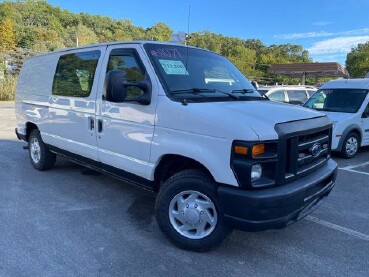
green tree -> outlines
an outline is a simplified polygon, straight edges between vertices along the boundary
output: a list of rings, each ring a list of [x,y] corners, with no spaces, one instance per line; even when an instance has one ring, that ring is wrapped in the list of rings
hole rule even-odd
[[[93,44],[98,42],[98,40],[97,36],[94,31],[87,27],[81,24],[79,24],[76,29],[76,37],[78,40],[78,44],[80,45],[84,45]]]
[[[256,58],[256,51],[242,46],[236,46],[229,57],[230,61],[231,61],[237,66],[239,70],[245,74],[247,76],[253,76],[254,74],[254,69]]]
[[[173,31],[172,30],[169,26],[164,23],[157,23],[152,27],[147,29],[146,31],[146,35],[147,39],[161,41],[170,41],[171,36]]]
[[[350,53],[348,53],[346,60],[346,67],[351,77],[357,78],[358,77],[364,77],[369,71],[369,42],[367,42],[363,44],[360,44],[355,48],[352,49]]]
[[[141,39],[145,39],[145,31],[143,28],[139,27],[133,25],[131,20],[127,19],[123,19],[125,20],[120,20],[116,22],[116,27],[114,35],[114,40],[116,41],[137,40]]]
[[[5,18],[2,22],[0,26],[0,52],[4,52],[7,53],[11,52],[15,49],[16,45],[14,30],[13,22],[9,18]]]

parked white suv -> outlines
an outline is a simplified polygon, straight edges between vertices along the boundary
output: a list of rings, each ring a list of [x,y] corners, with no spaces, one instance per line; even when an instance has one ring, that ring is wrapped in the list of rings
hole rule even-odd
[[[109,43],[59,51],[31,58],[25,62],[20,74],[16,91],[17,137],[28,142],[31,164],[38,170],[48,170],[55,164],[56,154],[65,156],[76,162],[113,175],[131,183],[141,185],[158,192],[156,204],[156,217],[160,228],[167,238],[177,246],[196,251],[210,250],[222,242],[233,228],[251,231],[282,228],[302,218],[317,207],[333,188],[338,165],[330,158],[330,139],[332,124],[324,114],[311,110],[272,102],[260,96],[243,74],[227,59],[210,51],[181,45],[150,42],[130,42],[126,43]]]
[[[369,87],[369,78],[362,79],[345,79],[330,81],[323,85],[318,92],[311,97],[303,106],[324,112],[330,118],[333,123],[332,150],[341,152],[342,156],[346,158],[352,158],[357,154],[359,147],[369,145],[369,97],[368,93]]]
[[[264,86],[257,89],[262,95],[266,95],[270,100],[278,102],[300,105],[304,104],[317,90],[316,88],[308,86]]]

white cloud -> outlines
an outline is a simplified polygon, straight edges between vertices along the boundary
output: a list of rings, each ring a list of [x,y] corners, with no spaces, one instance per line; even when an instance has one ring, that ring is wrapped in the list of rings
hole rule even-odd
[[[298,39],[311,38],[322,37],[343,36],[353,36],[368,35],[369,33],[369,28],[361,28],[363,29],[358,29],[340,32],[324,32],[326,31],[314,32],[296,33],[284,34],[274,35],[274,38],[287,39]]]
[[[324,26],[332,24],[332,22],[325,22],[321,21],[319,22],[315,22],[311,25],[318,26]]]
[[[323,31],[319,32],[314,32],[298,33],[282,34],[278,35],[274,35],[275,38],[286,39],[298,39],[307,38],[324,37],[333,36],[334,34],[335,33],[330,33]]]
[[[341,54],[325,55],[311,55],[312,59],[313,57],[314,62],[338,62],[342,64],[346,63],[345,62],[346,57],[346,53],[339,53]]]
[[[307,48],[307,49],[311,55],[319,55],[343,53],[343,54],[348,53],[351,49],[351,48],[355,47],[360,43],[364,43],[368,41],[369,41],[369,36],[352,36],[350,37],[340,37],[326,40],[317,42],[313,44],[310,48]]]

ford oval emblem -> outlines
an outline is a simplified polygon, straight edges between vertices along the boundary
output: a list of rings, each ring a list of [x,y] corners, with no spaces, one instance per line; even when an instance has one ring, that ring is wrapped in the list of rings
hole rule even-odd
[[[320,143],[315,143],[310,149],[310,153],[311,153],[313,157],[317,157],[320,154],[322,147]]]

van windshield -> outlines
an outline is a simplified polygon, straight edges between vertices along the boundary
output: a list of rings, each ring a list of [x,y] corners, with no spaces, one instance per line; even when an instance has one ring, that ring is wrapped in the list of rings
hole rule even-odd
[[[265,99],[255,89],[245,76],[227,59],[215,53],[200,49],[178,45],[173,45],[155,44],[147,43],[144,46],[149,57],[153,65],[168,96],[174,99],[185,99],[191,102],[225,101],[244,100],[260,100]]]
[[[351,113],[356,113],[361,106],[369,90],[359,89],[322,89],[313,95],[303,106],[306,107],[322,111],[336,112]]]

